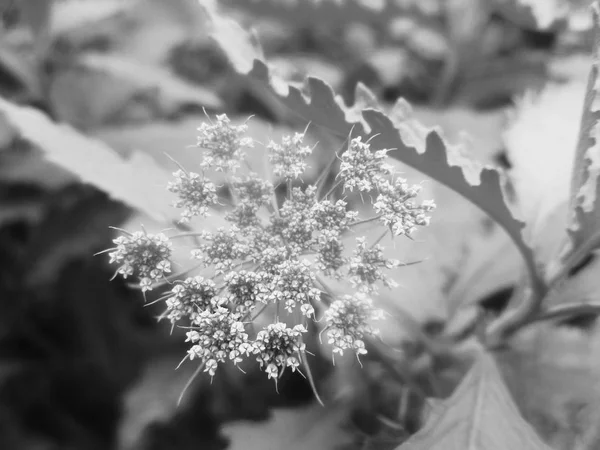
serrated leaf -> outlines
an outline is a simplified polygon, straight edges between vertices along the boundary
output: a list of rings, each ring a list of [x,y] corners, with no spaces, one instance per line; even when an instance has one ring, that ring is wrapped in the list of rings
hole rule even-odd
[[[522,418],[506,386],[492,357],[485,353],[481,353],[472,367],[450,398],[434,406],[424,427],[396,450],[510,450],[514,449],[527,450],[551,450]]]
[[[129,159],[124,159],[107,145],[99,141],[87,137],[67,125],[60,125],[53,122],[42,113],[32,108],[19,106],[0,98],[0,111],[4,116],[5,120],[19,132],[20,137],[34,145],[42,154],[45,159],[73,173],[83,182],[93,185],[107,193],[111,197],[145,213],[155,219],[162,221],[178,218],[180,212],[171,206],[175,198],[166,190],[166,185],[170,179],[170,173],[158,167],[152,158],[142,153],[133,153]]]
[[[497,170],[479,165],[461,155],[459,147],[449,145],[437,130],[426,128],[410,117],[406,117],[405,101],[391,113],[393,120],[380,110],[366,109],[362,111],[363,123],[354,122],[356,111],[346,107],[337,100],[332,88],[320,79],[308,77],[302,90],[288,84],[274,76],[256,52],[242,54],[230,45],[231,36],[227,32],[244,33],[238,25],[234,32],[233,21],[221,17],[213,2],[200,1],[213,25],[213,37],[230,58],[236,70],[270,87],[281,103],[308,121],[325,128],[344,139],[351,134],[371,137],[374,148],[393,149],[388,155],[444,184],[465,197],[489,215],[508,233],[519,249],[527,263],[534,289],[543,289],[536,269],[532,251],[522,237],[523,223],[513,215],[503,196],[504,175]],[[231,25],[224,29],[223,22]]]
[[[573,215],[569,228],[572,244],[570,251],[566,256],[568,265],[574,265],[591,251],[600,246],[600,97],[600,6],[596,1],[593,8],[595,33],[594,52],[595,60],[590,73],[587,89],[578,141],[576,149],[571,184],[571,195],[570,208]]]

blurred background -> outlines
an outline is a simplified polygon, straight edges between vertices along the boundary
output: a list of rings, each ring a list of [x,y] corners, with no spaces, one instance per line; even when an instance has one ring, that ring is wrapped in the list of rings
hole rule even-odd
[[[122,191],[138,192],[138,203],[163,201],[148,191],[136,191],[138,176],[155,188],[175,169],[166,151],[187,167],[199,162],[200,155],[188,150],[196,141],[195,131],[207,114],[223,113],[240,122],[253,115],[250,132],[259,141],[305,127],[303,123],[262,85],[237,74],[209,35],[203,11],[194,0],[0,0],[0,415],[0,448],[34,450],[283,448],[394,448],[411,429],[410,422],[401,430],[386,431],[379,418],[398,407],[384,402],[388,387],[379,367],[371,366],[361,375],[352,375],[353,401],[324,410],[315,407],[311,389],[301,377],[286,375],[277,392],[262,373],[241,374],[226,370],[212,382],[201,376],[178,408],[176,400],[195,368],[189,364],[175,370],[186,350],[181,333],[170,334],[170,325],[157,322],[161,307],[143,307],[143,296],[120,279],[110,280],[114,271],[97,252],[111,246],[112,226],[162,228],[147,211],[130,207]],[[510,169],[504,132],[516,99],[549,84],[581,86],[588,74],[592,39],[589,1],[433,0],[328,1],[222,0],[226,12],[245,27],[253,27],[271,65],[288,83],[300,85],[306,74],[324,79],[350,105],[358,82],[366,84],[384,105],[403,97],[413,105],[415,116],[428,125],[440,125],[447,137],[457,139],[467,132],[474,157],[485,163]],[[446,248],[443,262],[452,261],[464,251],[468,231],[486,224],[479,213],[445,191],[447,218],[459,232],[451,237],[421,237]],[[502,309],[520,275],[519,258],[511,253],[486,284],[470,287],[468,295],[494,313]],[[322,363],[317,355],[313,371],[320,380],[335,379],[329,360]],[[441,263],[426,274],[439,287],[452,278]],[[446,317],[423,314],[419,319],[431,331]],[[573,121],[580,119],[577,107],[566,111]],[[312,140],[327,144],[327,136],[315,132]],[[131,164],[119,171],[111,165],[120,160]],[[327,157],[312,161],[316,174]],[[467,275],[454,295],[463,297]],[[543,118],[531,120],[537,128],[549,123]]]

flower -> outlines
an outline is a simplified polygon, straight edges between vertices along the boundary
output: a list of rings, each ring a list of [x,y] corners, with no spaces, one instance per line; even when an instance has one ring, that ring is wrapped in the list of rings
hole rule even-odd
[[[256,272],[241,270],[237,272],[232,271],[224,277],[225,284],[229,292],[228,299],[233,306],[236,312],[246,314],[254,309],[257,302],[268,303],[268,295],[270,292],[269,286],[272,281],[273,276],[266,272]]]
[[[291,198],[285,200],[280,210],[278,215],[273,215],[271,219],[272,226],[271,229],[274,233],[280,234],[285,242],[294,248],[294,253],[298,254],[304,250],[309,249],[313,243],[313,233],[317,228],[317,224],[312,209],[315,202],[316,188],[312,185],[303,190],[299,188],[293,188],[291,194]]]
[[[183,281],[178,281],[171,291],[171,296],[166,299],[169,320],[174,323],[185,317],[189,317],[193,320],[197,313],[207,310],[211,311],[222,305],[223,300],[216,298],[216,285],[211,279],[205,279],[201,276],[187,278]]]
[[[187,351],[190,359],[200,359],[205,366],[204,372],[208,372],[210,376],[214,376],[219,364],[225,362],[229,359],[236,365],[243,360],[242,356],[248,356],[252,348],[239,314],[231,313],[227,308],[218,308],[214,311],[206,310],[201,312],[194,318],[192,330],[186,333],[186,342],[192,342],[192,347]]]
[[[253,353],[257,355],[257,361],[267,374],[269,379],[273,378],[277,379],[288,366],[293,372],[299,367],[301,358],[301,353],[305,351],[305,345],[302,341],[302,335],[307,332],[306,328],[301,325],[297,325],[292,328],[287,327],[284,323],[278,322],[269,325],[258,333],[252,349]]]
[[[344,350],[350,349],[354,350],[357,356],[367,353],[364,343],[364,338],[369,335],[377,335],[379,331],[370,325],[371,321],[383,319],[383,311],[374,307],[372,300],[364,294],[359,293],[354,295],[345,295],[335,300],[325,312],[324,317],[327,323],[326,328],[322,331],[327,331],[328,343],[333,345],[333,353],[343,354]]]
[[[117,245],[113,252],[109,253],[111,263],[121,264],[117,271],[120,274],[125,278],[131,275],[136,275],[140,277],[140,286],[144,292],[152,289],[152,283],[161,278],[167,273],[171,273],[171,264],[169,260],[171,256],[172,249],[172,245],[167,236],[161,233],[155,234],[150,234],[143,231],[139,231],[132,234],[129,233],[125,236],[120,236],[112,241]]]
[[[341,199],[334,203],[329,200],[322,200],[312,205],[311,210],[311,215],[316,223],[317,228],[322,231],[334,232],[339,235],[343,232],[348,230],[351,223],[353,223],[358,218],[358,211],[347,211],[347,202]]]
[[[250,249],[248,245],[242,238],[237,227],[233,227],[227,230],[220,226],[216,233],[206,232],[201,233],[202,238],[209,242],[199,245],[199,248],[192,251],[192,257],[203,260],[206,266],[214,265],[216,274],[220,274],[233,269],[236,261],[246,258],[248,256]]]
[[[216,123],[202,123],[197,130],[199,133],[197,140],[197,146],[206,150],[203,160],[200,165],[204,168],[213,168],[217,171],[229,171],[234,172],[240,165],[240,161],[244,159],[245,155],[244,149],[254,147],[253,139],[248,137],[242,137],[247,131],[249,127],[245,123],[237,126],[233,125],[227,115],[223,114],[216,116]]]
[[[385,162],[388,150],[380,150],[373,153],[370,149],[370,144],[362,142],[361,137],[351,139],[349,147],[341,156],[341,162],[338,177],[342,179],[344,184],[344,190],[348,190],[352,191],[356,188],[357,190],[367,192],[372,190],[377,186],[377,181],[384,176],[389,175],[393,173],[393,166]]]
[[[420,205],[416,204],[412,199],[417,196],[421,187],[417,185],[409,187],[404,179],[398,178],[392,183],[387,180],[381,180],[378,187],[380,192],[373,206],[383,225],[389,227],[392,232],[395,236],[402,235],[410,235],[415,231],[417,226],[425,226],[429,225],[430,217],[426,214],[435,208],[434,202],[430,200],[426,200]]]
[[[270,301],[284,305],[284,308],[291,314],[299,303],[301,306],[301,311],[305,316],[309,317],[314,314],[314,308],[311,304],[320,300],[321,291],[315,287],[315,275],[309,262],[305,260],[298,261],[288,260],[279,265],[272,283],[269,296]]]
[[[383,257],[383,247],[378,244],[368,249],[365,237],[360,237],[356,239],[356,249],[350,259],[348,274],[354,287],[358,286],[360,291],[372,291],[376,288],[372,285],[378,281],[382,281],[385,286],[392,287],[396,284],[382,273],[382,269],[392,269],[399,266],[399,261],[391,259],[387,259]]]
[[[200,215],[206,217],[210,206],[216,205],[218,201],[215,184],[206,180],[198,174],[193,172],[187,173],[182,170],[179,170],[173,173],[176,180],[175,182],[170,182],[167,187],[169,191],[177,194],[179,198],[175,203],[175,207],[183,209],[181,223],[189,222],[192,217]]]
[[[266,146],[269,153],[269,160],[273,166],[273,170],[275,175],[283,178],[287,181],[297,178],[306,170],[307,166],[305,160],[312,152],[312,148],[302,145],[305,134],[297,133],[293,136],[284,136],[280,145],[272,141]]]
[[[234,193],[236,194],[241,202],[251,204],[257,207],[257,208],[270,202],[271,198],[274,194],[273,188],[273,184],[269,181],[260,178],[255,174],[253,173],[242,179],[234,179],[232,185]]]
[[[337,278],[341,277],[339,271],[347,262],[346,258],[343,257],[344,246],[338,234],[334,231],[325,230],[319,237],[317,247],[318,254],[317,257],[317,266],[324,274]]]

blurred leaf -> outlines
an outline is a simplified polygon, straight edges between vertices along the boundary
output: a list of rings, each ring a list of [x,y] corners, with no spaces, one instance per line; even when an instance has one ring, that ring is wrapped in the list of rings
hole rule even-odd
[[[567,17],[568,8],[567,1],[563,0],[494,0],[501,13],[510,20],[524,28],[545,30],[550,28]]]
[[[123,81],[133,82],[141,89],[151,89],[157,91],[159,103],[166,114],[173,114],[176,109],[188,105],[194,105],[210,109],[219,109],[223,107],[221,100],[212,90],[193,84],[179,77],[168,69],[143,63],[133,59],[113,54],[99,53],[89,53],[82,56],[79,62],[85,68],[105,73]]]
[[[237,423],[229,424],[224,427],[224,434],[231,439],[230,450],[254,450],[277,449],[300,450],[314,448],[325,450],[333,450],[344,444],[349,444],[351,437],[342,428],[346,413],[342,408],[324,408],[318,405],[313,405],[301,409],[287,410],[273,410],[272,419],[263,424],[249,423],[251,424]]]
[[[585,87],[578,81],[562,85],[549,85],[538,94],[528,94],[519,100],[504,134],[504,141],[511,166],[509,175],[516,194],[516,202],[520,207],[528,224],[527,233],[539,262],[546,265],[558,256],[558,247],[562,247],[566,239],[567,211],[562,205],[568,202],[570,177],[579,124],[578,112],[581,108],[585,91]],[[550,228],[554,229],[548,239],[543,238]],[[544,170],[540,170],[540,161],[544,162]]]
[[[18,130],[21,137],[35,145],[47,160],[70,171],[84,182],[94,185],[108,194],[113,198],[148,214],[158,220],[172,219],[178,216],[178,211],[171,207],[174,197],[164,188],[170,179],[170,174],[156,165],[150,157],[141,153],[134,153],[130,158],[124,159],[108,146],[97,140],[90,139],[66,125],[59,125],[50,121],[44,114],[32,108],[17,106],[0,98],[0,109],[8,123]]]
[[[31,29],[33,33],[35,43],[34,44],[35,49],[38,56],[43,56],[47,47],[49,44],[49,22],[52,6],[53,8],[53,0],[20,0],[19,4],[23,20]]]
[[[47,211],[42,220],[37,226],[28,244],[28,251],[24,259],[31,262],[28,269],[26,282],[30,285],[39,285],[55,280],[58,272],[70,261],[82,257],[88,257],[96,251],[103,250],[113,233],[108,227],[120,225],[129,214],[126,207],[109,199],[105,194],[92,189],[86,189],[75,185],[51,194],[51,204],[46,207]]]
[[[171,0],[167,2],[163,0],[140,0],[129,12],[129,19],[131,23],[123,29],[123,34],[114,38],[114,50],[121,54],[128,55],[137,60],[152,65],[161,65],[167,61],[170,53],[180,44],[205,36],[206,32],[203,21],[204,17],[195,0]]]
[[[480,305],[476,303],[503,289],[512,287],[521,281],[523,268],[521,260],[515,248],[505,234],[500,232],[499,228],[495,227],[491,230],[483,230],[476,234],[470,234],[465,240],[464,256],[452,267],[448,267],[449,277],[453,282],[448,288],[447,297],[448,306],[451,317],[461,309]]]
[[[600,5],[595,1],[594,6],[594,23],[595,35],[594,48],[595,60],[590,73],[578,142],[576,147],[574,164],[571,183],[571,201],[570,208],[573,215],[569,228],[572,244],[565,264],[570,267],[576,264],[588,255],[591,251],[600,246],[600,102],[600,73],[599,69],[600,61]]]
[[[374,1],[352,0],[295,0],[287,1],[265,0],[246,1],[242,0],[225,0],[223,4],[239,9],[246,14],[262,18],[267,17],[292,27],[334,28],[348,24],[367,24],[378,30],[385,30],[393,20],[399,17],[409,15],[419,16],[436,15],[440,13],[442,8],[437,0],[431,1],[409,2],[381,0]]]
[[[595,389],[598,378],[597,357],[595,356],[598,349],[598,330],[585,331],[574,327],[541,324],[523,331],[519,336],[514,338],[509,349],[497,353],[498,366],[502,369],[506,384],[509,388],[524,418],[529,422],[551,447],[557,450],[571,450],[577,448],[584,430],[597,430],[597,424],[590,415],[594,410],[595,404],[590,402],[598,395]]]
[[[149,65],[124,56],[101,53],[87,53],[78,60],[75,67],[65,71],[56,77],[52,86],[51,94],[54,106],[61,118],[84,127],[96,126],[109,121],[113,122],[121,120],[130,121],[135,118],[137,105],[145,108],[143,119],[147,120],[153,117],[169,117],[175,115],[183,109],[194,108],[200,112],[204,107],[210,110],[223,108],[221,100],[212,90],[192,84],[182,79],[167,69]]]
[[[32,101],[39,100],[42,95],[41,77],[40,68],[40,61],[35,52],[34,43],[29,35],[23,29],[19,28],[3,34],[0,43],[0,71],[1,77],[0,92],[5,96],[23,101]]]
[[[50,19],[50,27],[51,33],[55,36],[61,36],[79,29],[92,26],[102,21],[109,19],[113,19],[117,16],[127,12],[130,8],[135,7],[138,0],[105,0],[101,1],[89,0],[63,0],[54,2]]]
[[[495,362],[490,355],[482,352],[470,370],[450,398],[434,406],[423,428],[397,449],[400,450],[446,450],[450,449],[471,450],[506,450],[510,449],[537,450],[550,450],[522,418],[503,381]]]

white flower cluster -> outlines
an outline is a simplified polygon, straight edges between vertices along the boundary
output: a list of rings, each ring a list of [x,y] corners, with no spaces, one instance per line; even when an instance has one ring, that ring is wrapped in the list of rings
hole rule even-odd
[[[395,178],[392,166],[387,163],[387,150],[372,151],[369,143],[355,137],[340,157],[341,165],[333,188],[322,196],[324,175],[316,185],[292,186],[307,168],[306,159],[313,150],[304,144],[304,134],[283,137],[280,143],[271,142],[266,146],[275,176],[287,182],[285,198],[277,197],[271,180],[266,180],[253,173],[237,178],[234,173],[244,160],[245,150],[255,145],[251,139],[244,137],[248,125],[232,125],[226,115],[220,115],[216,120],[199,128],[198,146],[206,150],[199,174],[180,170],[174,173],[175,180],[167,188],[178,195],[177,207],[182,209],[182,222],[197,216],[207,216],[210,208],[218,204],[217,186],[210,180],[210,170],[225,171],[233,205],[225,215],[230,226],[193,234],[200,240],[190,254],[213,272],[208,276],[191,276],[181,280],[181,274],[171,275],[166,281],[175,280],[170,290],[158,299],[166,302],[165,316],[175,325],[183,321],[191,347],[188,352],[188,358],[201,361],[205,371],[214,376],[220,364],[229,361],[236,365],[253,354],[269,378],[277,380],[286,369],[299,370],[304,360],[305,344],[303,340],[310,320],[322,324],[335,353],[351,350],[358,356],[366,353],[365,339],[378,333],[372,323],[383,318],[383,312],[377,309],[367,294],[375,294],[378,284],[394,285],[385,273],[399,266],[398,261],[384,257],[383,247],[362,237],[346,242],[360,223],[370,222],[388,228],[385,233],[410,235],[417,227],[427,225],[434,202],[415,203],[420,186],[409,186],[402,178]],[[164,234],[126,233],[114,241],[117,245],[110,254],[111,263],[119,264],[118,272],[125,277],[133,275],[140,277],[142,290],[149,290],[170,271],[171,242]],[[378,216],[360,219],[347,200],[329,198],[338,185],[345,190],[377,195],[372,207]],[[357,294],[340,296],[328,288],[327,278],[350,281]],[[262,314],[274,314],[273,322],[253,335],[252,322]],[[296,325],[289,326],[280,321],[280,311],[296,321]]]
[[[382,310],[375,308],[371,299],[364,294],[359,293],[353,296],[349,295],[345,295],[333,302],[330,307],[325,313],[325,318],[327,325],[323,331],[327,331],[328,343],[333,345],[333,352],[343,354],[344,350],[351,349],[356,352],[357,356],[362,354],[366,354],[364,340],[366,336],[377,335],[377,330],[370,325],[372,321],[383,319],[384,315]]]
[[[171,192],[176,193],[179,197],[174,206],[183,209],[181,223],[187,223],[194,217],[199,215],[206,217],[210,207],[218,204],[217,189],[215,184],[207,180],[202,176],[193,172],[187,173],[182,170],[179,170],[173,173],[176,181],[168,184],[167,189]]]
[[[203,168],[212,168],[217,171],[229,171],[233,172],[240,167],[240,162],[244,160],[245,156],[245,149],[252,148],[254,145],[253,139],[248,137],[242,137],[248,130],[247,124],[237,125],[232,125],[230,119],[224,114],[216,116],[216,123],[202,123],[198,130],[197,148],[198,147],[206,150],[203,160],[200,165]]]
[[[167,274],[171,272],[171,267],[170,258],[172,250],[172,245],[168,238],[163,233],[155,234],[149,234],[143,231],[139,231],[134,233],[118,237],[112,241],[118,246],[109,253],[110,263],[121,264],[117,271],[125,278],[129,276],[135,275],[140,278],[140,286],[144,292],[152,289],[152,283],[161,279]]]
[[[278,378],[286,367],[290,367],[293,372],[300,366],[301,353],[305,351],[305,345],[302,339],[302,334],[307,332],[306,328],[302,325],[297,325],[292,328],[281,322],[277,322],[269,325],[258,333],[252,349],[253,353],[258,355],[257,360],[262,368],[263,367],[269,378]]]
[[[273,174],[286,180],[292,180],[297,178],[304,173],[307,167],[306,158],[313,152],[310,147],[303,145],[304,134],[298,133],[293,136],[284,136],[282,140],[281,144],[272,141],[266,146],[269,153],[269,159],[273,166]]]
[[[188,351],[189,359],[200,359],[205,366],[205,371],[214,376],[219,364],[229,359],[235,364],[242,362],[244,356],[248,356],[252,348],[243,323],[239,314],[233,313],[225,308],[218,308],[214,311],[208,310],[201,311],[193,320],[193,330],[188,332],[186,342],[192,342],[192,346]]]
[[[417,226],[429,226],[430,218],[427,214],[435,208],[434,202],[430,200],[423,201],[420,205],[413,201],[420,191],[420,185],[409,186],[405,180],[401,178],[397,178],[393,184],[386,180],[379,184],[379,193],[373,206],[377,214],[381,215],[381,222],[386,226],[390,228],[394,235],[411,235],[417,228]]]
[[[174,323],[185,317],[189,317],[193,320],[198,313],[205,310],[213,310],[221,305],[216,298],[216,285],[212,280],[204,278],[200,276],[191,277],[179,282],[172,288],[170,295],[166,300],[169,320]]]

